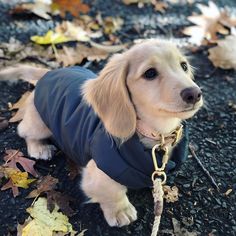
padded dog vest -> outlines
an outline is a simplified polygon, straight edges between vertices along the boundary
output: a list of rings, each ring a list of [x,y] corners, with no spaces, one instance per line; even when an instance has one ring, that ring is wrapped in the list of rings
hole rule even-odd
[[[108,134],[104,127],[103,123],[95,113],[92,107],[88,105],[82,98],[81,87],[86,80],[93,79],[97,76],[89,70],[81,67],[72,67],[67,68],[57,69],[49,72],[40,79],[36,85],[34,102],[37,110],[44,122],[51,131],[57,146],[69,157],[80,166],[84,167],[92,159],[96,162],[97,166],[110,177],[121,184],[134,189],[148,187],[152,187],[151,175],[154,169],[151,153],[151,149],[146,148],[139,140],[137,133],[121,144],[117,142],[117,139]],[[188,153],[188,128],[184,125],[183,137],[173,150],[166,169],[167,173],[177,169],[186,158]],[[162,154],[158,152],[157,157],[159,162],[162,158]]]

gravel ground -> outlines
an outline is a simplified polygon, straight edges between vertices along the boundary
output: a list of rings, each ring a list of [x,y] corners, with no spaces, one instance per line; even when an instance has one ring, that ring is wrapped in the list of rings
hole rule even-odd
[[[197,235],[210,236],[236,236],[236,199],[235,195],[236,187],[236,163],[235,159],[236,143],[236,130],[235,121],[236,110],[229,106],[229,102],[236,103],[236,72],[232,70],[225,70],[215,69],[207,58],[207,51],[203,49],[194,53],[188,53],[192,58],[192,65],[196,67],[196,80],[203,90],[205,102],[205,106],[190,122],[191,141],[196,148],[198,156],[219,185],[220,191],[216,191],[195,160],[190,156],[179,172],[168,177],[168,184],[177,186],[180,191],[179,202],[166,204],[161,224],[161,235],[169,235],[164,231],[174,229],[170,219],[174,218],[181,222],[181,226],[190,231],[196,231]],[[83,204],[85,198],[77,186],[79,185],[79,177],[73,181],[69,180],[65,157],[61,154],[49,162],[38,161],[35,168],[43,175],[50,174],[59,179],[58,190],[65,192],[77,199],[73,206],[77,213],[70,220],[76,230],[87,229],[86,236],[114,236],[123,236],[127,235],[142,236],[150,235],[153,218],[153,202],[150,190],[129,191],[130,200],[137,208],[139,219],[128,227],[119,228],[110,228],[106,223],[97,204]],[[121,31],[121,37],[122,42],[128,41],[145,36],[145,37],[160,36],[158,37],[180,36],[181,25],[188,25],[186,18],[196,8],[195,4],[189,8],[179,4],[171,6],[164,15],[154,13],[151,7],[139,9],[135,6],[125,6],[118,1],[98,1],[93,1],[91,15],[95,14],[98,10],[104,15],[118,15],[125,20],[125,24]],[[53,27],[58,19],[48,21],[42,20],[34,16],[21,16],[13,17],[7,14],[9,7],[8,1],[2,0],[0,4],[0,42],[7,42],[11,36],[27,43],[31,35],[44,33],[49,29]],[[22,224],[28,215],[24,211],[33,201],[24,198],[32,189],[21,190],[21,195],[14,199],[10,191],[0,192],[0,236],[16,235],[16,227],[18,222]],[[9,118],[11,114],[8,110],[8,102],[14,103],[23,93],[32,87],[26,83],[21,82],[11,85],[0,82],[0,115]],[[10,124],[6,130],[0,132],[0,164],[5,149],[19,149],[26,154],[26,147],[23,140],[16,135],[16,125]],[[233,12],[236,8],[236,0],[215,1],[222,6],[227,4]],[[98,64],[92,63],[89,67],[96,72],[105,64],[102,62]],[[233,190],[228,196],[224,194],[229,188]],[[139,33],[133,29],[133,24],[139,27]],[[178,41],[185,42],[185,38]]]

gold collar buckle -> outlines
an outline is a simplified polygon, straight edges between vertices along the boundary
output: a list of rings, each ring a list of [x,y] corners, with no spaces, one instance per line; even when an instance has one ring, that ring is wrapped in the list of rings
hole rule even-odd
[[[173,142],[172,145],[173,146],[177,144],[181,138],[183,133],[183,125],[180,125],[174,132],[175,137]]]

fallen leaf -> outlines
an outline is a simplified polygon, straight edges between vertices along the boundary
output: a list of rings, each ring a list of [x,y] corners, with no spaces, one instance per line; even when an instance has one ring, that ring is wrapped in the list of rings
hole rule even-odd
[[[31,174],[36,177],[38,176],[38,174],[35,170],[34,167],[35,161],[29,159],[24,157],[23,153],[18,150],[7,150],[5,151],[7,155],[5,156],[4,157],[5,162],[4,167],[12,168],[19,171],[18,166],[17,168],[17,163],[19,163],[25,171]]]
[[[14,56],[22,50],[23,50],[25,46],[18,40],[12,37],[11,37],[9,41],[9,43],[2,43],[1,45],[1,49],[2,47],[4,51],[6,56]]]
[[[190,42],[194,44],[200,45],[201,44],[205,44],[208,42],[215,42],[218,38],[217,34],[219,33],[225,35],[229,34],[229,30],[228,28],[235,26],[236,26],[236,18],[231,17],[227,11],[226,9],[220,10],[214,2],[210,1],[208,6],[200,4],[197,4],[197,6],[200,10],[202,14],[200,15],[193,15],[189,17],[188,18],[189,21],[197,25],[195,26],[186,27],[182,32],[186,35],[191,36],[190,38]]]
[[[9,110],[19,109],[18,110],[15,114],[14,112],[13,115],[9,121],[9,122],[14,123],[14,122],[18,122],[23,119],[23,117],[25,109],[25,104],[27,103],[25,103],[27,99],[31,93],[32,92],[27,91],[27,92],[23,94],[21,98],[14,104],[9,106]]]
[[[64,235],[74,231],[73,230],[72,225],[70,224],[67,216],[58,211],[59,209],[60,208],[56,205],[54,209],[50,214],[50,212],[47,208],[47,200],[44,198],[38,198],[38,199],[34,204],[32,207],[27,208],[27,212],[29,213],[32,218],[32,219],[22,230],[22,236],[32,236],[30,235],[39,236],[52,236],[55,231],[66,233]]]
[[[163,13],[163,11],[164,13],[167,7],[168,9],[168,4],[165,2],[163,2],[159,0],[122,0],[124,4],[125,3],[127,5],[133,4],[137,4],[139,8],[143,8],[145,4],[150,4],[148,5],[152,4],[154,6],[155,10]]]
[[[105,17],[103,20],[102,27],[103,25],[104,33],[106,34],[110,34],[114,33],[119,30],[120,30],[124,22],[123,19],[122,19],[119,17],[113,18],[115,17]]]
[[[10,178],[14,186],[18,187],[25,188],[25,189],[29,187],[28,185],[36,180],[34,179],[28,179],[28,173],[26,172],[22,172],[18,170],[10,168],[7,168],[6,167],[5,172],[9,179]]]
[[[208,50],[209,54],[208,58],[210,59],[215,67],[219,67],[225,69],[232,69],[230,68],[236,69],[236,36],[232,35],[228,36],[223,40],[221,40],[217,41],[218,46],[211,48]]]
[[[164,194],[164,198],[165,198],[167,203],[172,202],[172,203],[178,201],[178,188],[175,186],[171,187],[167,185],[164,185],[163,188]]]
[[[25,189],[29,187],[29,184],[35,181],[35,179],[28,179],[28,173],[26,172],[22,172],[18,170],[10,168],[4,168],[4,171],[5,177],[9,178],[9,181],[3,186],[2,186],[1,190],[6,190],[10,188],[12,189],[13,195],[15,197],[19,195],[19,192],[18,187],[25,188]]]
[[[181,228],[180,222],[174,218],[172,218],[172,222],[174,230],[174,235],[177,236],[196,236],[199,234],[196,232],[189,232],[188,230],[183,227]]]
[[[42,18],[47,20],[51,19],[51,17],[48,13],[52,12],[51,11],[51,2],[47,0],[35,0],[34,3],[22,3],[15,6],[11,9],[10,14],[23,14],[32,13]]]
[[[110,54],[105,51],[94,48],[90,48],[81,44],[80,44],[76,46],[76,48],[63,47],[63,49],[62,51],[58,51],[58,55],[57,59],[58,61],[63,63],[63,66],[67,66],[72,65],[79,64],[81,63],[83,59],[87,58],[90,61],[99,61],[103,59],[106,59],[109,55]]]
[[[157,0],[153,0],[152,3],[154,6],[155,10],[159,12],[164,13],[168,7],[168,4],[165,2],[164,2]]]
[[[81,2],[81,0],[72,0],[74,1],[68,0],[53,0],[51,7],[53,12],[58,12],[59,10],[59,13],[63,19],[68,11],[72,16],[77,17],[78,17],[80,13],[84,13],[84,14],[88,13],[90,9],[88,5]]]
[[[36,189],[29,193],[30,194],[26,197],[29,198],[33,198],[38,197],[41,193],[45,193],[45,192],[53,190],[58,182],[58,179],[55,178],[49,175],[45,176],[39,180],[37,182],[37,189]]]
[[[10,107],[9,110],[18,109],[20,108],[24,105],[26,100],[31,93],[31,92],[28,91],[24,93],[18,101],[14,104],[12,104],[14,105]]]
[[[19,191],[17,186],[14,186],[14,185],[11,179],[3,186],[2,186],[1,190],[3,191],[8,189],[11,188],[13,193],[14,198],[19,195]]]
[[[90,40],[90,38],[87,32],[79,25],[74,22],[65,21],[63,22],[55,28],[55,32],[61,35],[63,35],[68,38],[72,40],[77,41],[86,42]]]
[[[71,216],[75,214],[75,212],[70,206],[70,201],[74,201],[76,200],[67,195],[57,191],[53,190],[47,192],[47,198],[48,202],[47,203],[47,207],[50,212],[54,210],[55,206],[58,205],[58,206],[62,212],[63,213],[67,215],[67,216]]]
[[[75,40],[70,38],[69,38],[65,36],[61,33],[54,32],[51,30],[50,30],[43,36],[32,36],[31,39],[34,42],[41,45],[54,44],[64,43],[67,42]]]
[[[96,43],[92,41],[90,41],[90,45],[95,48],[102,50],[109,53],[114,53],[124,50],[127,46],[126,44],[114,45],[105,45]]]
[[[59,65],[55,66],[53,65],[57,62],[51,60],[55,59],[52,48],[50,45],[48,47],[46,46],[43,47],[32,42],[33,43],[24,44],[24,45],[20,42],[11,38],[10,39],[9,43],[0,43],[0,53],[2,49],[4,59],[5,58],[7,58],[7,60],[0,60],[0,65],[1,67],[14,66],[18,64],[19,62],[29,60],[31,65],[36,66],[35,63],[32,63],[32,60],[41,64],[48,65],[53,68],[55,67],[59,67]],[[32,81],[27,81],[29,82],[34,85],[35,85],[36,80]],[[10,81],[14,82],[17,80],[12,80]]]

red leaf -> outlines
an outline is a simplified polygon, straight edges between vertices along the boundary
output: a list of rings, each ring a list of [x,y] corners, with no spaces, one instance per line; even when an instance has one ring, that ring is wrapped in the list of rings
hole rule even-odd
[[[19,169],[16,164],[19,163],[25,171],[31,174],[36,177],[38,176],[38,174],[34,168],[35,161],[29,159],[24,157],[22,152],[21,152],[18,150],[6,150],[6,154],[7,154],[4,158],[4,160],[7,162],[3,165],[6,167],[7,167],[19,170]]]

